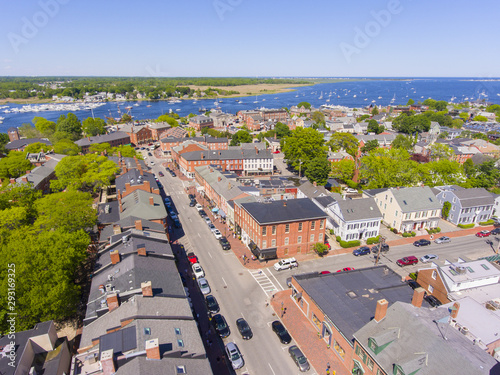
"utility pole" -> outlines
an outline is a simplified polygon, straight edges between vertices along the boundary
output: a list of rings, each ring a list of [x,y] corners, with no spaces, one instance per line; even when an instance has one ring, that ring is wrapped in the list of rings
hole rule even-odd
[[[380,241],[378,245],[378,249],[376,258],[375,263],[375,265],[378,265],[379,260],[380,256],[380,254],[382,247],[385,243],[385,237],[381,236],[380,239]]]

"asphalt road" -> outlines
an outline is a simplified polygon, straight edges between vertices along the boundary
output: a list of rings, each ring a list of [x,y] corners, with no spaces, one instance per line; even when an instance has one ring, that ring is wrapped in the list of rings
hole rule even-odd
[[[196,209],[188,206],[189,201],[185,189],[187,183],[170,176],[161,165],[161,160],[155,158],[155,164],[151,169],[157,176],[160,170],[166,175],[159,180],[163,183],[165,193],[172,198],[183,227],[177,234],[181,243],[185,246],[186,252],[193,251],[198,257],[211,288],[211,292],[217,299],[221,309],[220,313],[225,317],[231,330],[230,336],[222,341],[218,339],[207,350],[209,354],[213,350],[222,353],[223,345],[230,341],[235,342],[242,353],[245,361],[244,367],[235,372],[239,374],[299,374],[298,369],[288,354],[287,349],[294,341],[288,345],[282,345],[270,327],[271,322],[277,319],[268,303],[269,299],[273,293],[286,288],[286,279],[294,274],[326,271],[334,272],[345,267],[363,268],[373,266],[374,260],[372,255],[356,257],[350,253],[301,262],[298,268],[277,272],[272,267],[273,261],[266,270],[248,270],[243,267],[232,251],[223,251],[206,224],[197,213]],[[474,236],[453,238],[451,244],[434,244],[424,247],[416,247],[411,244],[391,248],[389,252],[381,256],[378,264],[385,264],[403,277],[423,266],[423,263],[402,268],[396,265],[397,259],[410,255],[419,257],[429,253],[438,255],[440,260],[456,261],[457,257],[464,256],[472,259],[493,254],[493,249],[486,241],[493,238],[478,238]],[[190,272],[188,272],[188,282],[195,311],[199,316],[200,325],[203,335],[209,326],[202,297],[197,288],[195,283],[189,280]],[[255,334],[251,340],[242,340],[235,323],[239,317],[245,318]],[[314,368],[307,373],[315,374]]]

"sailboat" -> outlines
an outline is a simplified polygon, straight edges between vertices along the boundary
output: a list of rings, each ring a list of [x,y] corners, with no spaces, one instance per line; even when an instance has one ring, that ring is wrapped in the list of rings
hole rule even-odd
[[[391,99],[391,103],[394,103],[396,99],[396,95],[394,94],[393,98]]]
[[[258,103],[259,102],[257,97],[258,97],[256,94],[256,99],[255,97],[256,100],[252,103]],[[298,95],[297,94],[297,96],[298,96]]]

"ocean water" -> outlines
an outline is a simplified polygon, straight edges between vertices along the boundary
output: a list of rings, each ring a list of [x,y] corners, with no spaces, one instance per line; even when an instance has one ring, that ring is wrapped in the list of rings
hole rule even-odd
[[[500,104],[500,78],[481,79],[475,78],[425,78],[402,80],[387,79],[367,80],[360,77],[359,81],[317,84],[313,86],[299,87],[295,91],[278,94],[264,94],[252,97],[230,98],[223,99],[218,104],[224,112],[235,113],[243,109],[290,107],[304,101],[311,103],[315,107],[325,104],[339,105],[357,108],[368,106],[372,104],[385,106],[389,104],[404,105],[411,98],[416,102],[431,98],[437,100],[452,101],[456,103],[466,101],[484,100],[491,103]],[[109,102],[93,111],[94,117],[120,117],[120,113],[129,112],[124,107],[133,106],[129,113],[136,119],[154,119],[171,110],[184,117],[190,113],[199,114],[200,109],[213,109],[215,105],[215,99],[184,100],[180,103],[169,104],[165,101],[145,101]],[[4,113],[2,108],[0,115],[6,118],[0,126],[0,132],[6,132],[9,127],[18,127],[25,123],[30,123],[34,117],[39,116],[55,121],[63,114],[68,113],[61,111],[47,111],[23,113]],[[74,112],[81,120],[92,116],[91,110],[83,110]],[[23,106],[16,104],[9,104],[10,108]],[[139,102],[138,107],[132,105]]]

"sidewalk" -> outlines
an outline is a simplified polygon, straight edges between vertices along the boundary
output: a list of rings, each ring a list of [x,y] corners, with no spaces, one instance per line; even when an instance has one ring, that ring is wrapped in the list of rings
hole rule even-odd
[[[349,375],[349,371],[346,370],[339,356],[332,349],[328,350],[324,340],[318,338],[318,332],[307,319],[291,297],[291,289],[282,291],[276,293],[271,300],[271,305],[275,312],[277,318],[280,318],[282,313],[282,302],[283,304],[283,316],[281,320],[291,335],[294,340],[296,345],[301,349],[318,374],[326,374],[328,363],[330,366],[330,374],[335,370],[337,375]]]

